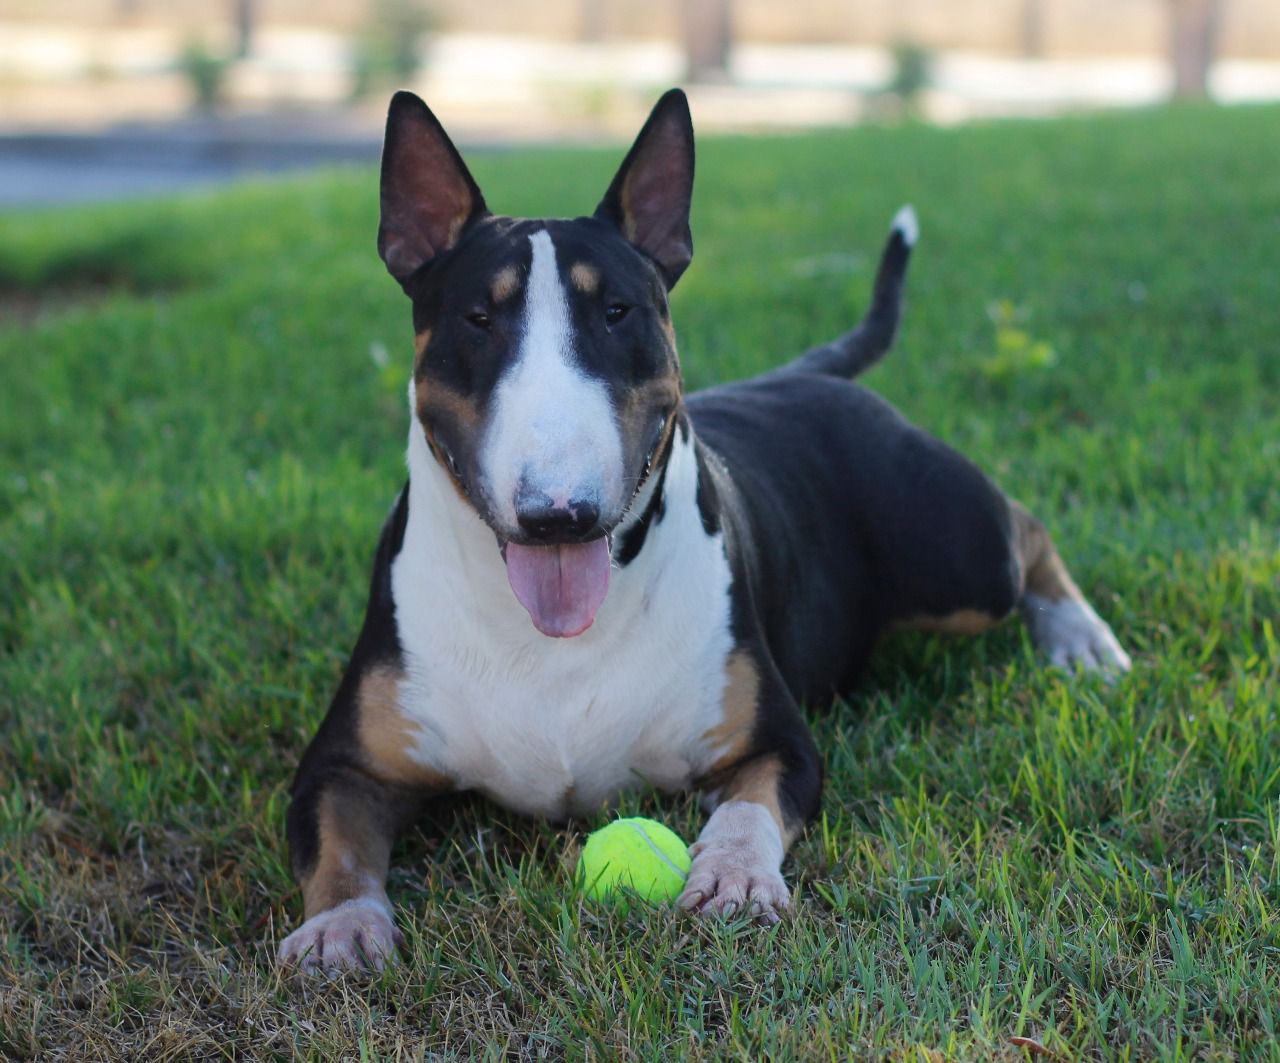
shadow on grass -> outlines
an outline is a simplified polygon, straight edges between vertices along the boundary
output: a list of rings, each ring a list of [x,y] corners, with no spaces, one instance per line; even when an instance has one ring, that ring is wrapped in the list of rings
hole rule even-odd
[[[189,249],[175,229],[159,220],[145,225],[80,234],[47,242],[36,240],[0,247],[0,328],[24,326],[43,318],[119,295],[133,296],[177,291],[199,279]]]

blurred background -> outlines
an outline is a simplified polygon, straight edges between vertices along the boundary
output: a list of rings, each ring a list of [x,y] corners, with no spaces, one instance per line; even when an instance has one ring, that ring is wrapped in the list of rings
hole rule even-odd
[[[426,98],[458,141],[469,147],[536,141],[624,140],[630,138],[658,91],[678,82],[688,87],[699,131],[747,131],[875,121],[962,122],[992,117],[1157,104],[1178,97],[1206,97],[1223,104],[1280,98],[1280,2],[1273,0],[756,0],[543,0],[536,4],[499,0],[138,0],[0,0],[0,209],[40,203],[122,197],[224,180],[237,175],[376,158],[388,91],[410,86]]]

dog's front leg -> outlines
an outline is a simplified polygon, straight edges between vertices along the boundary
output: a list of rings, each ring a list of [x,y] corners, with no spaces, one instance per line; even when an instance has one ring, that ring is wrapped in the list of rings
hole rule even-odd
[[[767,923],[775,923],[790,904],[790,892],[780,872],[786,851],[817,808],[821,786],[821,764],[812,735],[779,678],[774,680],[772,694],[756,691],[756,716],[744,719],[744,736],[751,744],[744,756],[715,771],[707,781],[714,811],[690,851],[694,861],[678,906],[709,914],[749,914]]]
[[[394,924],[392,910],[385,888],[390,852],[397,833],[420,807],[417,792],[380,781],[353,762],[322,760],[302,765],[288,815],[287,824],[292,865],[304,895],[305,923],[286,938],[279,949],[279,960],[307,971],[369,967],[380,970],[394,956],[401,937]]]

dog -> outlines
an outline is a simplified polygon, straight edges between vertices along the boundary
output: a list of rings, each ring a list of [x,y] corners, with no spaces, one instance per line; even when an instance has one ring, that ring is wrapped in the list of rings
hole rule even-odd
[[[1073,582],[1044,527],[973,465],[852,380],[893,343],[917,221],[909,207],[894,218],[865,319],[852,331],[763,376],[685,395],[667,296],[692,260],[693,129],[685,95],[676,89],[660,98],[591,217],[535,221],[494,215],[439,121],[418,97],[401,91],[390,103],[381,173],[379,255],[412,302],[415,356],[410,387],[409,477],[381,531],[364,624],[335,697],[297,772],[286,822],[292,865],[305,901],[305,922],[280,944],[280,961],[309,970],[384,966],[400,941],[385,888],[392,842],[433,797],[470,790],[520,812],[555,819],[596,812],[625,788],[702,789],[712,811],[694,846],[681,908],[775,922],[791,903],[781,869],[787,848],[818,808],[823,764],[799,706],[817,706],[850,689],[879,634],[899,626],[977,634],[1020,609],[1038,646],[1058,666],[1118,672],[1131,666],[1125,651]]]

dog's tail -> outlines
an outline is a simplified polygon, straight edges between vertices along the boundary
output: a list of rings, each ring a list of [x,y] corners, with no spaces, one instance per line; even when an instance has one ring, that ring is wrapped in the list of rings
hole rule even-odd
[[[789,365],[796,370],[853,378],[873,365],[891,348],[899,324],[905,276],[912,249],[918,237],[918,222],[912,206],[903,206],[896,215],[880,263],[874,285],[872,303],[863,320],[852,330],[826,344],[810,349]]]

